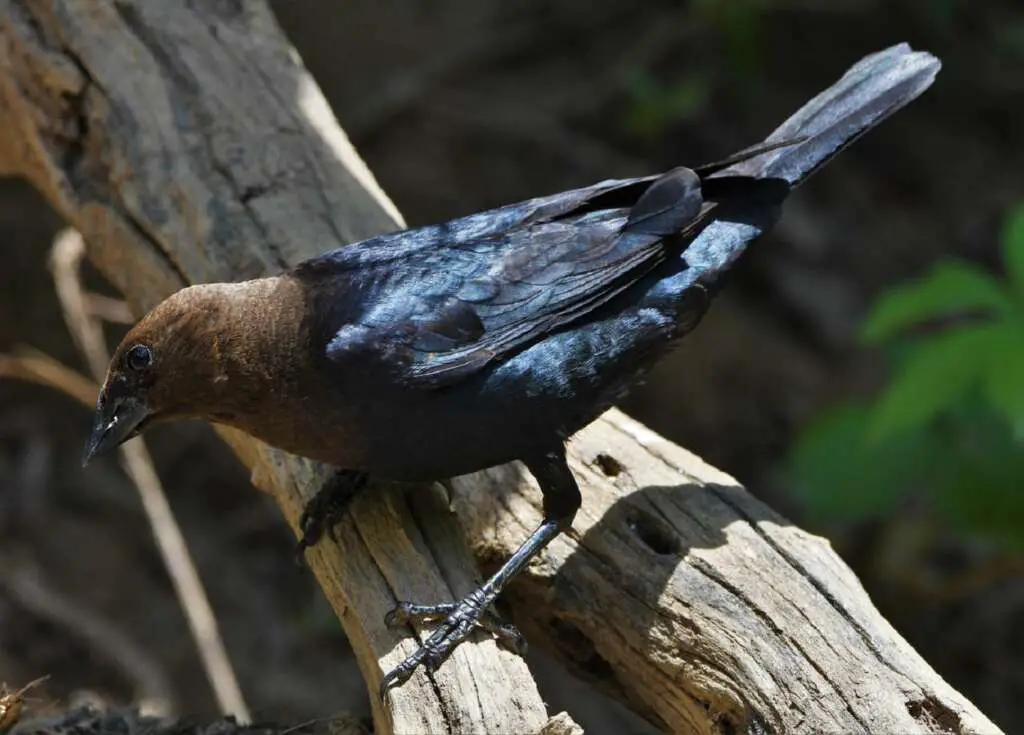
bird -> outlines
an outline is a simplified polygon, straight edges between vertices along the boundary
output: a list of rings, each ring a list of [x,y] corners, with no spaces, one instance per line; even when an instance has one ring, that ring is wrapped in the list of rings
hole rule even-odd
[[[662,174],[606,181],[483,211],[438,224],[397,231],[327,251],[276,275],[238,282],[191,285],[171,295],[132,326],[114,352],[96,403],[84,463],[160,422],[196,418],[231,426],[289,452],[328,463],[337,469],[301,514],[300,554],[333,529],[370,478],[409,482],[439,481],[517,460],[531,472],[543,495],[543,521],[500,568],[462,600],[433,606],[400,601],[385,622],[395,627],[417,620],[438,624],[417,650],[384,676],[380,694],[406,682],[421,665],[431,672],[476,630],[485,629],[515,650],[523,650],[522,635],[500,620],[492,605],[508,582],[572,523],[582,498],[565,453],[566,440],[618,401],[700,322],[736,258],[776,223],[789,194],[848,145],[927,90],[942,65],[935,56],[900,44],[864,57],[758,144],[709,165],[674,168]]]

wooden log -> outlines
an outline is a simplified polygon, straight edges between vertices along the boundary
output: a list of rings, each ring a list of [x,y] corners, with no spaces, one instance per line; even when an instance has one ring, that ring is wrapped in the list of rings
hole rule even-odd
[[[186,283],[236,279],[276,271],[324,249],[401,226],[400,217],[349,144],[320,93],[263,2],[62,0],[39,2],[0,3],[0,116],[5,134],[0,140],[0,170],[24,174],[86,239],[90,259],[124,293],[138,315]],[[360,502],[340,533],[340,544],[324,543],[309,555],[314,572],[343,625],[371,690],[375,692],[383,674],[414,649],[415,640],[385,629],[382,619],[397,598],[447,599],[473,588],[477,577],[456,519],[440,504],[414,515],[401,492],[385,492]],[[387,709],[372,695],[377,732],[540,731],[548,717],[525,662],[489,642],[460,648],[447,666],[430,678],[422,674],[391,695]],[[326,477],[327,469],[269,448],[235,432],[221,432],[253,472],[255,484],[273,493],[293,528],[304,503]],[[430,547],[417,523],[452,542]]]
[[[185,283],[239,279],[277,271],[317,252],[401,226],[401,218],[361,162],[262,0],[3,0],[0,17],[0,172],[27,177],[87,240],[90,258],[141,313]],[[530,639],[624,702],[656,726],[674,732],[999,732],[989,720],[941,679],[880,616],[853,575],[824,541],[793,527],[719,472],[614,410],[574,437],[569,450],[585,502],[571,534],[555,542],[508,591],[505,599]],[[385,486],[359,500],[335,543],[326,542],[310,555],[313,569],[347,632],[372,693],[386,670],[412,650],[414,641],[386,630],[381,619],[397,598],[448,601],[468,591],[478,579],[460,527],[439,492]],[[575,732],[565,716],[550,718],[522,660],[484,641],[462,646],[438,673],[419,673],[383,705],[372,695],[377,732]],[[453,480],[451,505],[469,531],[477,563],[490,568],[510,552],[539,518],[539,499],[531,479],[516,464]],[[255,484],[273,494],[292,527],[327,470],[227,430],[220,432],[252,471]]]

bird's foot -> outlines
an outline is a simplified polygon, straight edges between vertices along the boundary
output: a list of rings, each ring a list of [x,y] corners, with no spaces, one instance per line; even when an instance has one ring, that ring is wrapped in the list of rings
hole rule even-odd
[[[382,700],[390,688],[404,684],[421,664],[430,672],[436,671],[460,643],[466,640],[475,630],[482,629],[494,635],[499,644],[521,655],[525,654],[527,645],[524,638],[515,626],[505,622],[489,607],[497,594],[488,594],[481,590],[476,590],[458,603],[448,603],[433,605],[421,605],[401,601],[384,619],[389,628],[401,627],[411,622],[442,622],[420,647],[386,675],[381,685],[380,694]]]
[[[305,550],[316,545],[326,532],[332,539],[336,540],[335,527],[343,518],[356,494],[366,486],[368,479],[364,473],[350,470],[339,470],[331,475],[318,492],[306,505],[300,517],[299,524],[302,536],[296,548],[296,561],[302,563]]]
[[[476,603],[468,603],[468,599],[458,603],[444,603],[432,605],[420,605],[408,602],[400,602],[384,619],[389,628],[399,628],[412,622],[423,623],[443,621],[449,625],[454,617],[467,614],[459,608]],[[518,629],[513,625],[504,621],[490,606],[479,607],[474,623],[474,628],[488,632],[495,637],[497,641],[512,651],[522,655],[526,654],[526,641]]]

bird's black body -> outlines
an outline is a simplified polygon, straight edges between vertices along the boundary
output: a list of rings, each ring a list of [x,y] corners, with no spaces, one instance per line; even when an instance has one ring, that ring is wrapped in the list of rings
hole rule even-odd
[[[582,498],[565,459],[564,441],[606,409],[701,319],[724,274],[749,244],[775,224],[787,194],[848,144],[929,88],[940,65],[933,56],[900,45],[861,60],[831,87],[805,105],[762,143],[721,163],[642,178],[612,181],[515,204],[438,225],[388,234],[324,254],[279,277],[229,286],[203,287],[145,318],[123,341],[105,383],[86,457],[124,440],[153,413],[158,399],[184,413],[222,420],[288,450],[336,464],[340,471],[303,514],[303,548],[315,542],[371,476],[401,480],[440,480],[514,460],[523,460],[543,491],[545,521],[495,575],[460,603],[430,607],[400,604],[391,622],[432,615],[445,620],[416,653],[385,678],[384,687],[408,678],[420,662],[435,667],[477,626],[495,630],[503,640],[519,640],[509,628],[490,624],[487,609],[510,578],[572,522]],[[150,365],[171,365],[175,355],[192,374],[183,384],[195,405],[190,405],[154,377]],[[216,334],[204,343],[181,324]],[[217,320],[195,314],[199,298]],[[124,362],[135,350],[145,359],[140,367]]]
[[[784,180],[731,177],[701,181],[694,172],[684,168],[657,180],[671,195],[663,212],[650,196],[651,180],[612,182],[511,207],[338,250],[301,266],[296,275],[307,281],[306,292],[328,303],[310,312],[333,314],[313,338],[312,349],[325,360],[325,369],[337,375],[339,411],[368,435],[394,438],[362,450],[357,469],[396,480],[438,479],[470,472],[543,451],[577,431],[615,401],[680,336],[696,325],[708,305],[710,290],[738,248],[686,252],[713,214],[731,211],[731,218],[762,229],[772,224],[789,186]],[[351,466],[347,456],[323,457]]]
[[[613,181],[498,208],[441,224],[384,235],[313,258],[295,270],[314,302],[308,311],[319,316],[311,349],[336,377],[338,410],[367,437],[388,437],[387,441],[368,442],[356,467],[338,446],[339,456],[321,458],[383,477],[404,480],[437,479],[470,472],[540,452],[583,427],[620,397],[638,377],[699,322],[721,277],[747,245],[775,223],[786,194],[851,141],[928,86],[935,71],[930,56],[898,47],[866,59],[772,134],[766,147],[797,141],[751,157],[737,156],[734,165],[674,170],[664,175]]]
[[[939,68],[938,60],[902,45],[866,58],[769,136],[763,145],[715,166],[676,169],[661,176],[612,181],[483,212],[442,224],[382,236],[308,260],[293,272],[311,301],[309,312],[317,315],[310,347],[337,385],[338,416],[368,437],[355,464],[344,455],[322,457],[346,466],[336,483],[311,505],[305,520],[308,540],[316,542],[332,500],[344,507],[366,473],[402,480],[438,480],[517,459],[524,461],[545,494],[545,521],[492,579],[460,603],[429,607],[402,603],[390,619],[403,624],[413,617],[443,617],[444,621],[419,651],[386,677],[382,688],[407,679],[421,662],[435,667],[474,629],[483,625],[509,639],[508,629],[485,624],[486,611],[506,582],[573,520],[581,498],[564,456],[564,440],[614,403],[645,371],[700,321],[721,278],[747,245],[773,226],[788,193],[860,135],[927,89]]]
[[[479,213],[438,225],[383,236],[309,260],[294,271],[318,316],[310,347],[337,385],[338,412],[369,439],[354,464],[343,455],[325,457],[347,467],[333,487],[309,508],[307,535],[315,543],[331,497],[347,504],[364,473],[404,480],[436,480],[518,459],[526,464],[544,492],[545,522],[485,585],[458,604],[428,607],[401,604],[390,621],[403,623],[412,617],[444,617],[444,622],[417,653],[385,678],[384,687],[406,680],[421,662],[434,667],[487,616],[485,612],[506,582],[573,520],[581,497],[564,457],[564,440],[604,411],[701,319],[724,274],[746,247],[775,224],[788,193],[860,135],[925,91],[939,69],[938,60],[902,45],[866,58],[769,136],[764,143],[721,164],[695,169],[678,168],[661,176],[612,181]],[[507,640],[509,629],[486,625]]]

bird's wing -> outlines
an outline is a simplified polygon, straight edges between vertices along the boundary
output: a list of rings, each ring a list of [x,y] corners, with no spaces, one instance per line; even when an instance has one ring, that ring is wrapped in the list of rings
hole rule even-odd
[[[375,265],[376,284],[367,295],[371,306],[336,330],[327,347],[328,357],[341,361],[370,352],[389,365],[406,384],[419,387],[441,387],[464,379],[492,361],[519,349],[540,336],[583,317],[642,277],[666,257],[664,239],[694,229],[712,207],[702,200],[700,178],[690,169],[676,169],[645,185],[630,207],[576,211],[566,216],[521,225],[482,237],[443,240],[382,267]]]

